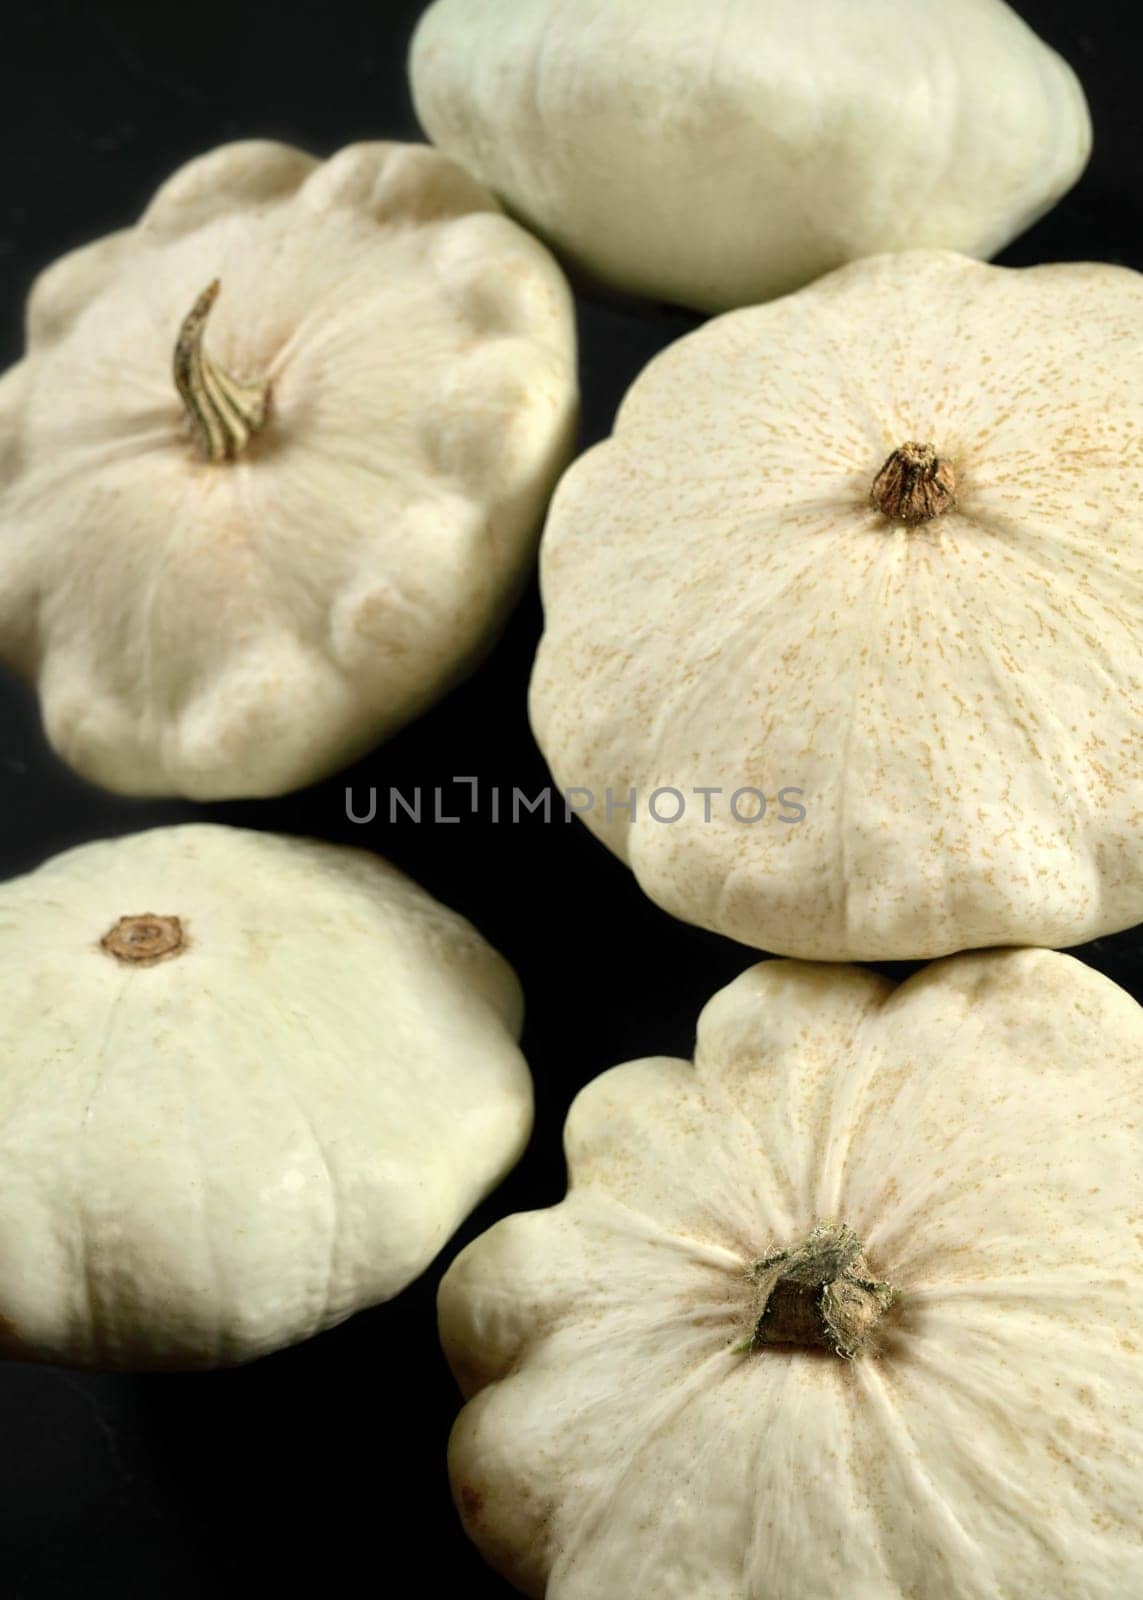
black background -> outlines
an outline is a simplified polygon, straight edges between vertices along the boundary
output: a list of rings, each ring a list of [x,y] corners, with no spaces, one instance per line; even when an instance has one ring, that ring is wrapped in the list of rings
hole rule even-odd
[[[450,1504],[443,1455],[458,1398],[435,1341],[434,1294],[443,1264],[499,1214],[555,1202],[564,1187],[559,1133],[569,1099],[590,1076],[632,1055],[690,1052],[696,1015],[706,999],[752,959],[742,947],[675,923],[644,900],[626,870],[576,825],[412,824],[356,826],[346,818],[345,789],[447,785],[455,773],[533,794],[548,778],[528,730],[524,695],[541,616],[533,585],[487,665],[441,706],[347,774],[281,801],[204,806],[126,802],[80,784],[45,749],[32,696],[7,680],[0,683],[0,869],[5,877],[72,843],[194,816],[372,846],[474,921],[519,970],[530,1007],[524,1042],[537,1081],[537,1127],[526,1159],[421,1280],[398,1299],[303,1346],[237,1371],[204,1375],[110,1376],[0,1364],[0,1586],[9,1600],[70,1596],[182,1597],[363,1585],[381,1594],[464,1593],[473,1600],[510,1595],[466,1543]],[[133,221],[157,184],[179,163],[229,138],[282,137],[324,155],[359,137],[417,137],[403,65],[420,0],[358,7],[94,6],[50,0],[0,23],[0,112],[9,121],[0,153],[0,367],[20,356],[22,303],[34,274],[66,249]],[[1143,269],[1138,193],[1143,131],[1135,36],[1125,37],[1124,0],[1022,0],[1017,9],[1077,67],[1092,106],[1097,144],[1083,183],[1000,259],[1012,265],[1055,259],[1107,259]],[[655,351],[696,324],[684,312],[605,305],[579,297],[584,445],[606,434],[622,392]],[[1078,952],[1139,997],[1143,975],[1143,936],[1138,929]]]

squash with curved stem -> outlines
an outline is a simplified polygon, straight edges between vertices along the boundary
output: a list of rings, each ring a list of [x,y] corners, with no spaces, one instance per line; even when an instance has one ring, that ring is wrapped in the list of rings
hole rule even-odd
[[[107,1368],[208,1367],[245,1361],[305,1338],[397,1293],[427,1266],[458,1224],[518,1158],[531,1126],[531,1079],[517,1047],[522,1001],[514,974],[470,926],[385,863],[363,851],[195,823],[79,847],[0,887],[2,972],[0,1104],[0,1355]]]
[[[1140,1248],[1143,1010],[1106,979],[1064,955],[1027,950],[952,957],[896,986],[869,972],[776,961],[754,967],[713,998],[700,1018],[694,1063],[645,1059],[609,1070],[580,1093],[567,1120],[568,1196],[552,1209],[502,1220],[458,1256],[440,1287],[440,1325],[447,1355],[468,1400],[450,1441],[452,1487],[467,1530],[488,1560],[527,1594],[557,1600],[628,1596],[701,1600],[1114,1600],[1143,1591],[1143,1253]]]
[[[651,361],[624,399],[612,437],[572,465],[554,497],[540,552],[545,625],[531,688],[532,725],[559,783],[593,793],[583,820],[632,867],[644,891],[673,914],[765,950],[811,959],[919,959],[992,944],[1072,945],[1143,920],[1143,276],[1091,263],[1002,270],[942,252],[907,252],[856,263],[781,301],[716,318]],[[651,797],[674,788],[687,807],[672,825],[654,819]],[[657,810],[669,820],[680,803],[670,796]]]
[[[325,163],[285,145],[254,141],[222,147],[180,169],[156,194],[138,225],[69,255],[42,274],[29,298],[27,357],[0,381],[0,657],[38,685],[50,742],[84,776],[115,791],[212,799],[285,793],[337,769],[420,712],[472,665],[488,645],[527,571],[547,496],[572,447],[576,393],[574,322],[569,291],[554,261],[459,167],[423,145],[351,145]]]
[[[1078,180],[1091,150],[1091,123],[1075,73],[1001,0],[574,0],[437,0],[422,16],[409,63],[416,109],[428,136],[500,194],[514,211],[595,279],[619,289],[714,312],[771,298],[861,256],[924,245],[990,257],[1039,217]]]

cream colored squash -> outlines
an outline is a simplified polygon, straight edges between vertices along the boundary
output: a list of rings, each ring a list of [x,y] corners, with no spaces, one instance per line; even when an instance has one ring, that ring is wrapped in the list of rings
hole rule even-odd
[[[531,1079],[517,1047],[522,998],[513,973],[471,927],[385,863],[362,851],[213,825],[184,825],[76,848],[0,888],[0,1355],[104,1367],[203,1367],[244,1361],[307,1337],[395,1294],[426,1267],[462,1219],[517,1159],[531,1127]]]
[[[1070,67],[998,0],[540,0],[436,0],[420,22],[411,53],[412,88],[421,124],[438,146],[459,159],[583,269],[620,289],[717,311],[788,291],[854,258],[910,246],[946,247],[986,258],[1025,229],[1075,183],[1089,156],[1092,130],[1083,93]]]
[[[451,1477],[467,1529],[489,1561],[528,1594],[563,1600],[1119,1600],[1143,1592],[1143,1178],[1143,1010],[1107,980],[1064,955],[1031,950],[953,957],[898,986],[868,972],[773,961],[753,968],[709,1002],[700,1018],[695,1063],[655,1058],[613,1068],[580,1093],[568,1120],[569,1195],[554,1209],[504,1219],[460,1254],[440,1287],[440,1321],[447,1355],[469,1400],[450,1441]]]
[[[786,300],[717,318],[654,359],[624,400],[613,436],[571,467],[554,499],[540,555],[546,626],[531,689],[532,724],[560,785],[591,790],[595,806],[575,797],[588,825],[632,866],[645,892],[676,915],[770,951],[813,959],[922,958],[1003,942],[1067,946],[1143,920],[1143,277],[1103,264],[999,270],[944,252],[910,252],[853,264]]]
[[[530,562],[545,500],[571,448],[576,392],[573,312],[567,286],[547,251],[501,214],[490,194],[449,160],[422,145],[352,145],[324,163],[287,145],[250,141],[220,148],[181,169],[159,191],[137,225],[66,257],[42,274],[30,295],[26,359],[0,382],[0,658],[38,683],[48,735],[59,752],[87,778],[117,791],[210,798],[279,794],[333,771],[425,708],[485,649]]]

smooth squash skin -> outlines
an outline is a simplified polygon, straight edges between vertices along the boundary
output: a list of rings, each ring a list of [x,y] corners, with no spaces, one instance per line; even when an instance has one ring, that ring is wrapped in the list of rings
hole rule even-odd
[[[1143,1592],[1143,1175],[1138,1159],[1143,1087],[1143,1010],[1105,978],[1061,954],[1026,950],[951,957],[897,986],[867,971],[776,961],[753,967],[711,1000],[700,1018],[694,1063],[654,1058],[613,1068],[582,1090],[567,1119],[568,1196],[555,1208],[502,1220],[457,1257],[438,1298],[443,1345],[467,1399],[449,1446],[453,1490],[467,1530],[489,1562],[527,1594],[554,1600],[631,1596],[678,1600],[1113,1600]]]
[[[856,262],[790,297],[714,319],[652,360],[625,397],[612,435],[568,470],[552,504],[540,551],[545,624],[530,691],[533,728],[558,782],[595,795],[582,820],[631,866],[646,893],[673,914],[767,951],[815,960],[919,959],[996,944],[1073,945],[1143,921],[1143,276],[1097,263],[1006,270],[927,250]]]
[[[1091,150],[1091,125],[1083,92],[1070,68],[1001,0],[512,0],[436,0],[421,20],[411,51],[411,79],[418,116],[432,141],[465,164],[582,269],[613,288],[715,312],[792,290],[851,259],[908,247],[942,247],[988,258],[1034,221],[1077,181]]]
[[[0,887],[0,1196],[0,1355],[102,1368],[206,1368],[244,1362],[308,1337],[394,1295],[426,1267],[456,1227],[518,1158],[531,1128],[531,1078],[517,1046],[523,1004],[515,975],[469,924],[368,852],[221,826],[192,824],[81,846]]]
[[[56,750],[87,779],[119,792],[210,799],[283,794],[337,770],[420,712],[471,667],[491,642],[528,569],[548,495],[571,450],[576,408],[574,315],[567,285],[547,250],[502,214],[491,194],[448,159],[423,145],[356,144],[323,161],[284,145],[254,141],[225,146],[189,163],[163,184],[137,225],[57,261],[32,287],[25,359],[0,381],[0,659],[38,686],[47,733]]]

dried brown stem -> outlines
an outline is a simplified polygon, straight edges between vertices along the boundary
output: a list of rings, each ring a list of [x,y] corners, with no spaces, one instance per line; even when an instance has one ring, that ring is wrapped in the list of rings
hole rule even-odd
[[[871,495],[873,503],[890,521],[910,526],[923,524],[955,508],[956,477],[952,465],[939,457],[934,446],[929,443],[905,442],[889,456],[874,480]]]

